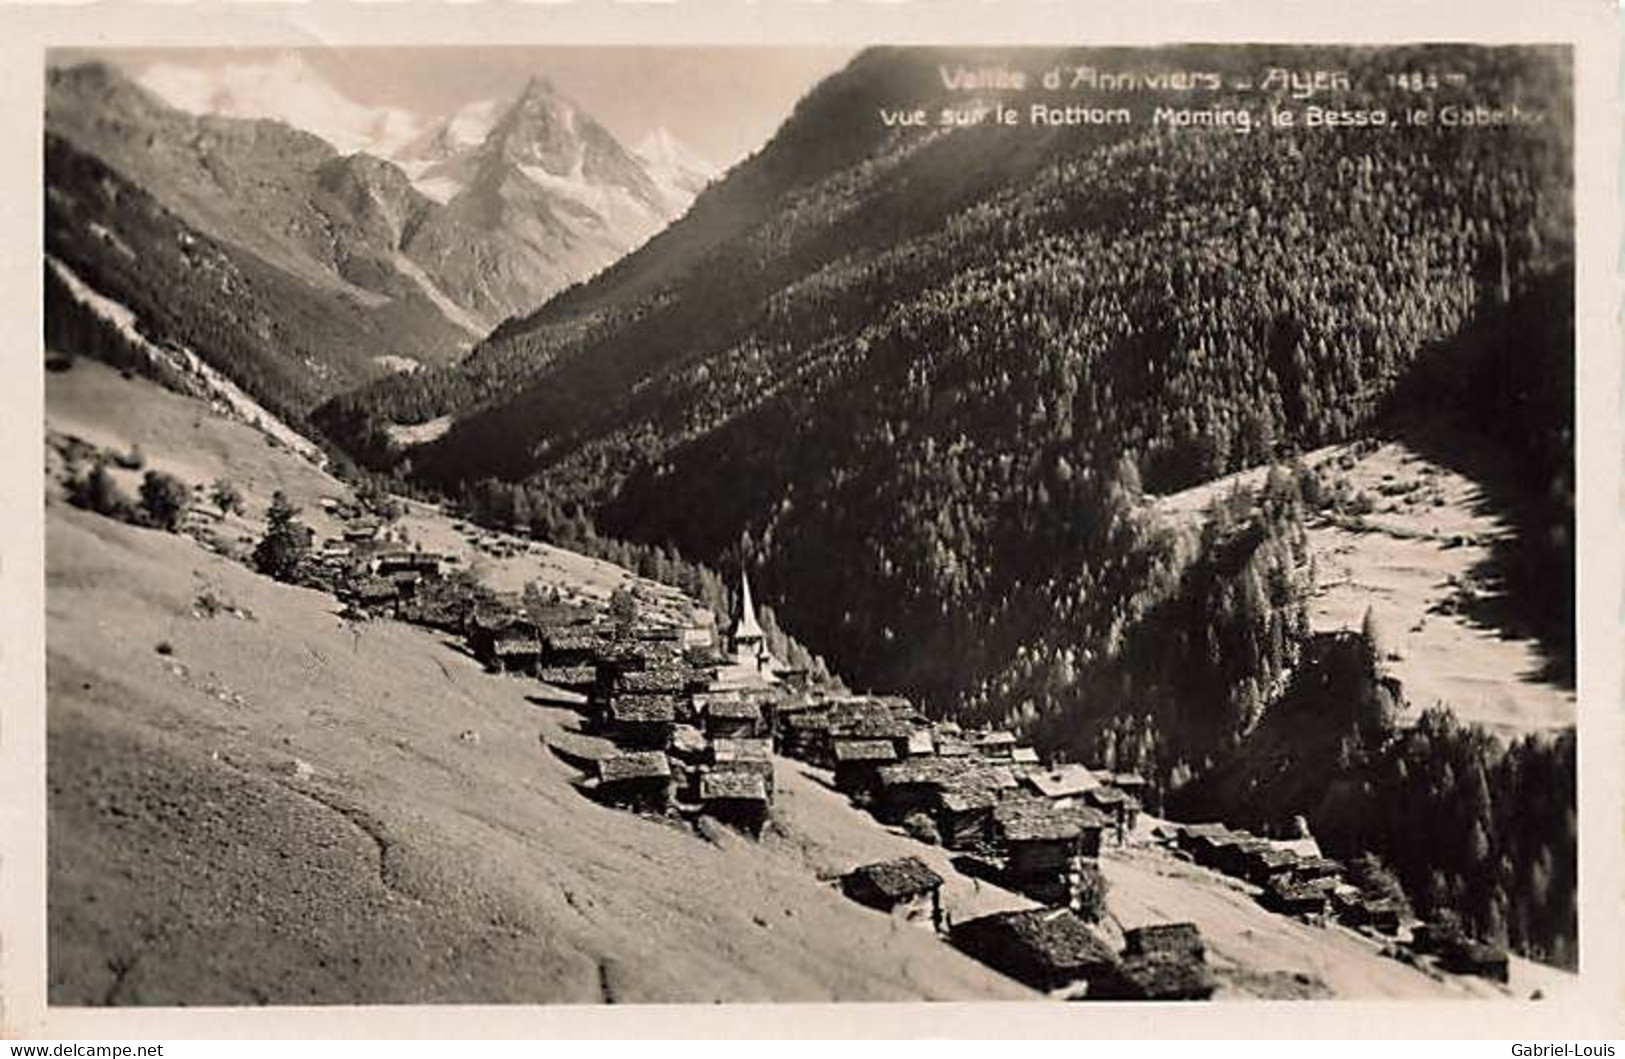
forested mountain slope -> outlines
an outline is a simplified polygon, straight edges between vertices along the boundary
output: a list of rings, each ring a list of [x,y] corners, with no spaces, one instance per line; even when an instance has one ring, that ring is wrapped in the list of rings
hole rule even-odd
[[[1161,492],[1361,431],[1386,410],[1422,360],[1447,360],[1476,321],[1569,269],[1568,99],[1561,54],[1477,48],[1168,50],[986,55],[913,50],[868,51],[808,96],[766,148],[700,197],[689,216],[603,275],[498,330],[455,370],[390,382],[326,407],[322,422],[379,461],[381,423],[460,415],[443,439],[409,454],[414,472],[449,489],[487,476],[534,481],[558,506],[533,516],[542,529],[579,503],[611,534],[665,543],[709,562],[742,555],[798,634],[854,682],[918,693],[934,709],[1006,710],[1019,704],[984,697],[992,674],[1045,669],[1063,690],[1076,669],[1113,656],[1143,612],[1173,596],[1208,546],[1161,530],[1134,508],[1140,488]],[[1056,62],[1119,70],[1218,69],[1227,75],[1275,65],[1359,70],[1353,90],[1323,104],[1397,110],[1415,100],[1384,77],[1420,66],[1463,71],[1472,94],[1442,90],[1432,102],[1515,103],[1544,115],[1539,123],[1480,128],[1182,129],[1154,128],[1150,94],[1112,97],[1135,112],[1133,125],[895,130],[878,121],[878,107],[961,103],[938,69],[1000,60],[1038,71]],[[1213,612],[1261,615],[1285,605],[1291,529],[1286,516],[1242,532],[1230,569],[1254,568],[1263,590],[1256,612],[1236,606],[1234,587],[1214,582]],[[1254,104],[1227,89],[1174,101],[1196,107]],[[1265,646],[1291,630],[1286,612],[1248,636]],[[1224,693],[1234,709],[1250,694],[1236,686]],[[1561,439],[1565,422],[1529,426]]]
[[[681,212],[687,199],[665,194],[640,162],[589,115],[540,78],[502,106],[485,138],[452,160],[462,181],[446,203],[423,194],[396,164],[365,153],[342,154],[319,136],[275,121],[197,115],[171,107],[108,64],[90,63],[47,71],[45,159],[47,249],[99,293],[132,308],[154,340],[185,344],[283,415],[298,419],[323,400],[389,373],[454,361],[503,318],[533,309],[555,291],[609,264]],[[58,315],[74,312],[71,302],[51,306]]]

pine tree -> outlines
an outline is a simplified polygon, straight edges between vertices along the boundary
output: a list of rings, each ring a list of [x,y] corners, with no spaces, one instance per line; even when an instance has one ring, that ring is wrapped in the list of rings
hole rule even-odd
[[[297,519],[299,511],[280,489],[274,494],[268,515],[266,533],[254,550],[253,557],[256,568],[262,573],[281,581],[291,581],[296,578],[301,565],[310,552],[312,531]]]

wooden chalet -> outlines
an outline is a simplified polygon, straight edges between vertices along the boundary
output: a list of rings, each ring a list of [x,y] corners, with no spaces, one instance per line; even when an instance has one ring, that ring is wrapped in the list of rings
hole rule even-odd
[[[767,736],[768,732],[759,702],[736,691],[704,692],[693,696],[695,711],[708,736],[712,738],[755,738]]]
[[[1058,808],[1041,799],[1000,803],[993,808],[993,836],[1005,859],[1004,877],[1013,888],[1048,905],[1070,905],[1073,899],[1075,877],[1083,861],[1098,858],[1104,817],[1084,806]]]
[[[644,695],[648,694],[674,696],[686,693],[688,676],[685,666],[669,665],[659,667],[621,671],[614,674],[610,688],[614,694]]]
[[[775,737],[782,754],[813,764],[824,765],[830,762],[832,755],[831,716],[827,706],[819,704],[792,711],[781,711],[777,719]]]
[[[381,611],[391,609],[401,599],[398,587],[388,579],[373,577],[367,577],[352,584],[348,593],[351,602],[370,611]]]
[[[1165,1001],[1204,1000],[1210,999],[1218,984],[1204,961],[1173,955],[1127,957],[1117,964],[1112,974],[1091,985],[1087,999]]]
[[[665,748],[677,722],[677,697],[670,695],[640,694],[621,694],[610,698],[602,717],[602,729],[607,736],[619,744],[651,749]]]
[[[1274,879],[1284,877],[1291,880],[1299,858],[1292,850],[1266,845],[1252,850],[1247,854],[1246,877],[1249,881],[1260,886],[1266,886]]]
[[[1243,832],[1234,835],[1231,841],[1219,844],[1216,849],[1213,867],[1231,877],[1241,879],[1248,878],[1248,868],[1253,858],[1271,847],[1268,841]]]
[[[968,774],[967,762],[944,759],[932,756],[922,756],[883,766],[877,772],[876,796],[873,807],[876,815],[885,822],[900,823],[912,812],[934,814],[940,807],[941,796],[948,787]]]
[[[1035,794],[1061,807],[1082,803],[1088,792],[1100,785],[1092,771],[1079,764],[1057,764],[1047,769],[1029,770],[1020,777],[1022,785]]]
[[[910,758],[926,757],[935,755],[935,744],[932,732],[926,728],[916,728],[909,733],[906,751]]]
[[[722,822],[754,836],[759,836],[767,818],[769,803],[769,793],[762,776],[754,772],[731,770],[709,770],[700,774],[698,789],[698,800],[703,812]]]
[[[492,667],[496,672],[534,675],[540,667],[542,649],[540,639],[520,627],[514,627],[495,637],[491,645]]]
[[[1397,902],[1389,898],[1362,896],[1353,905],[1345,917],[1345,921],[1353,925],[1370,927],[1379,933],[1393,935],[1398,933],[1402,924],[1402,911]]]
[[[1148,787],[1146,779],[1137,772],[1129,771],[1112,773],[1108,783],[1133,798],[1143,803]]]
[[[883,912],[902,915],[911,920],[928,918],[932,924],[940,923],[942,918],[940,892],[945,880],[917,857],[908,857],[865,865],[841,877],[841,890],[852,900]]]
[[[893,759],[900,760],[908,755],[909,741],[914,727],[907,721],[897,717],[885,705],[869,700],[858,700],[833,704],[830,716],[831,739],[837,742],[844,740],[885,741],[893,747]]]
[[[997,793],[986,786],[970,783],[963,783],[946,789],[941,796],[936,817],[938,832],[943,845],[950,850],[961,851],[977,849],[992,840],[993,811],[999,800]]]
[[[1335,860],[1321,856],[1305,857],[1300,856],[1293,868],[1292,874],[1295,881],[1308,882],[1325,879],[1336,880],[1342,878],[1343,866]]]
[[[1083,796],[1085,804],[1106,816],[1111,822],[1119,842],[1123,842],[1128,831],[1132,826],[1132,819],[1135,808],[1130,797],[1122,791],[1114,787],[1098,785],[1087,790]]]
[[[610,650],[610,641],[607,635],[590,625],[572,623],[568,624],[544,624],[540,630],[547,665],[561,667],[594,667]]]
[[[1010,759],[1011,767],[1023,773],[1042,769],[1042,763],[1036,750],[1032,747],[1018,746],[1013,749]]]
[[[775,780],[771,740],[758,738],[720,738],[709,741],[709,763],[717,770],[747,771],[759,775],[765,784],[769,797],[773,795],[775,788]]]
[[[599,761],[596,794],[601,801],[621,807],[663,812],[670,806],[675,782],[667,755],[659,750],[615,754]]]
[[[859,738],[836,738],[833,744],[834,776],[836,789],[851,796],[868,796],[876,789],[878,768],[898,760],[895,744],[887,740]]]
[[[1033,988],[1047,992],[1085,985],[1092,996],[1098,984],[1115,976],[1118,958],[1111,948],[1099,939],[1082,919],[1069,909],[1033,909],[988,915],[954,925],[949,936],[954,947],[994,969]]]
[[[1124,958],[1172,956],[1205,961],[1205,945],[1196,924],[1189,922],[1172,922],[1147,925],[1124,930]]]
[[[1286,875],[1275,877],[1267,882],[1260,897],[1260,903],[1269,910],[1291,916],[1318,917],[1327,913],[1328,895],[1324,889],[1294,882]]]
[[[448,558],[438,553],[404,550],[376,552],[369,560],[369,568],[375,575],[388,577],[404,573],[414,574],[426,578],[436,578],[440,576],[444,566],[448,564]]]
[[[1017,738],[1012,732],[1000,730],[983,733],[975,738],[974,745],[977,754],[986,759],[1001,761],[1010,761],[1017,744]]]

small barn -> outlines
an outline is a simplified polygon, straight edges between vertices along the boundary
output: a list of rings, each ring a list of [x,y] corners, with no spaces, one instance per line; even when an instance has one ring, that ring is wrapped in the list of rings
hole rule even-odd
[[[1086,791],[1083,798],[1087,805],[1106,816],[1115,830],[1119,844],[1123,841],[1131,824],[1131,800],[1127,794],[1117,788],[1103,785],[1098,785]]]
[[[1196,924],[1189,922],[1172,922],[1147,925],[1124,930],[1124,958],[1170,956],[1205,961],[1205,945]]]
[[[1343,871],[1342,865],[1336,861],[1322,856],[1300,857],[1294,866],[1292,874],[1295,881],[1308,882],[1325,879],[1336,880],[1341,878]]]
[[[1010,761],[1017,744],[1017,738],[1012,732],[1000,730],[983,733],[975,739],[975,750],[978,755],[986,759],[1001,761]]]
[[[1069,763],[1054,765],[1047,769],[1029,770],[1021,777],[1021,782],[1028,790],[1058,806],[1079,804],[1089,791],[1101,785],[1092,771],[1081,765]]]
[[[868,796],[876,789],[878,769],[897,760],[897,752],[893,743],[887,740],[842,738],[834,741],[833,750],[835,787],[850,796]]]
[[[707,693],[694,695],[696,712],[708,736],[712,738],[753,738],[767,735],[759,702],[736,693]]]
[[[1286,915],[1312,917],[1324,915],[1327,909],[1328,895],[1324,888],[1292,882],[1290,877],[1282,875],[1270,880],[1260,896],[1260,903],[1268,909]]]
[[[1217,985],[1211,972],[1203,961],[1175,955],[1162,955],[1124,958],[1115,968],[1113,973],[1089,989],[1088,999],[1166,1001],[1205,1000],[1210,999]]]
[[[769,803],[768,790],[761,776],[755,772],[731,770],[710,770],[699,775],[698,798],[702,811],[711,817],[753,836],[759,836],[767,818]]]
[[[599,761],[596,794],[601,801],[621,807],[663,812],[670,806],[675,782],[669,761],[664,753],[658,750],[614,754]]]
[[[909,757],[927,757],[935,754],[935,744],[932,732],[927,728],[916,728],[908,736],[907,751]]]
[[[963,763],[930,756],[924,756],[882,766],[878,771],[874,811],[879,818],[890,823],[901,823],[909,814],[917,812],[934,813],[939,809],[943,790],[968,773]]]
[[[771,740],[757,738],[722,738],[710,741],[710,761],[714,768],[751,772],[761,776],[770,798],[774,792],[774,771]]]
[[[776,736],[781,752],[791,757],[814,764],[827,764],[831,755],[831,719],[827,707],[813,705],[794,711],[781,711],[776,726]]]
[[[528,631],[520,627],[513,627],[497,636],[492,646],[492,668],[499,672],[508,673],[534,674],[539,667],[542,651],[541,641]]]
[[[899,913],[911,920],[928,918],[934,925],[941,921],[940,890],[945,880],[918,858],[909,856],[859,867],[841,877],[841,890],[851,899],[876,910],[894,914]]]
[[[611,698],[604,712],[603,725],[604,734],[619,744],[651,749],[665,748],[677,721],[677,700],[675,696],[648,694],[619,694]]]
[[[992,914],[954,925],[949,938],[956,948],[992,968],[1035,989],[1048,992],[1085,984],[1092,996],[1098,983],[1114,976],[1118,960],[1112,949],[1099,939],[1081,918],[1068,909],[1037,909]]]
[[[962,783],[943,791],[940,797],[936,820],[939,835],[944,846],[950,850],[961,851],[976,849],[990,841],[993,823],[993,811],[999,800],[995,792],[985,787],[967,783]]]
[[[1249,851],[1247,858],[1247,880],[1261,886],[1266,886],[1274,879],[1282,877],[1291,878],[1298,861],[1297,855],[1291,851],[1268,845]]]

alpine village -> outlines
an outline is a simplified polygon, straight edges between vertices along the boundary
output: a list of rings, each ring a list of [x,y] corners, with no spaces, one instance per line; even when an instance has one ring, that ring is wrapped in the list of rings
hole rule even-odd
[[[186,113],[110,63],[51,68],[46,106],[46,412],[52,1001],[71,1004],[1053,998],[1085,1001],[1550,996],[1575,967],[1572,352],[1561,120],[1469,136],[1301,137],[1124,128],[906,133],[857,122],[877,98],[941,99],[941,67],[980,55],[874,48],[833,66],[756,154],[681,186],[538,78],[467,148],[462,189],[426,196],[411,153],[346,155],[279,120]],[[576,151],[648,214],[566,262],[537,255],[520,216],[570,217],[528,154]],[[1351,49],[1183,49],[1034,57],[1171,66],[1349,65]],[[1566,114],[1549,54],[1461,47],[1446,59]],[[1397,49],[1358,56],[1399,70],[1419,58]],[[448,247],[502,264],[478,273]]]

